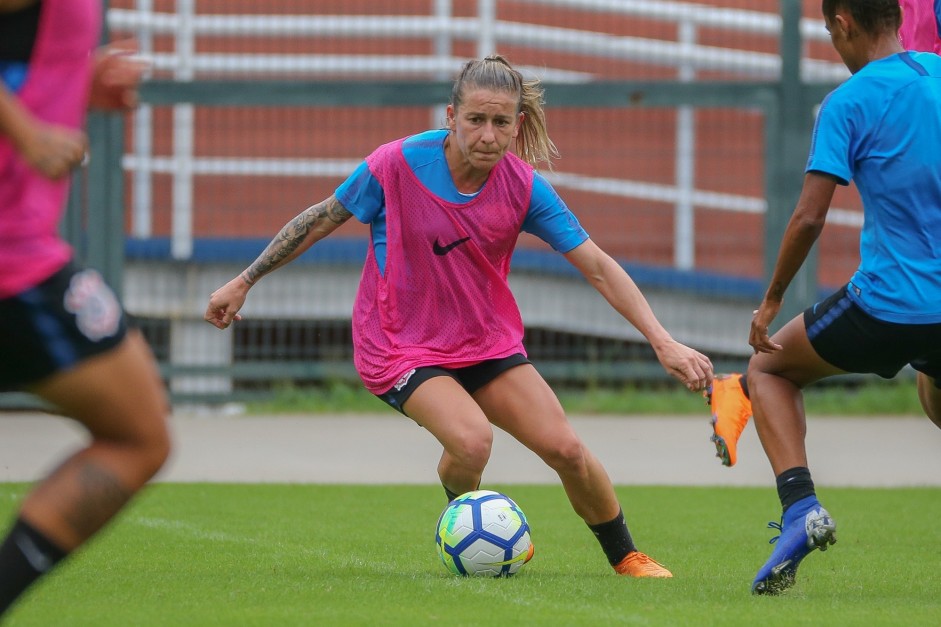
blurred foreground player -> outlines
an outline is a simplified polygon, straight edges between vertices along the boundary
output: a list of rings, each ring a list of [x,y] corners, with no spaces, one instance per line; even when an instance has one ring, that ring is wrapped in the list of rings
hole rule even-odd
[[[67,458],[26,496],[0,548],[0,617],[29,586],[102,528],[162,466],[171,449],[166,422],[168,403],[150,350],[139,331],[128,329],[121,305],[96,271],[79,268],[72,260],[72,249],[58,236],[58,223],[66,200],[69,173],[85,159],[87,142],[82,130],[89,105],[118,111],[134,105],[142,67],[122,50],[110,48],[96,53],[103,18],[100,0],[0,0],[0,361],[0,390],[23,390],[34,393],[89,430],[90,444]]]

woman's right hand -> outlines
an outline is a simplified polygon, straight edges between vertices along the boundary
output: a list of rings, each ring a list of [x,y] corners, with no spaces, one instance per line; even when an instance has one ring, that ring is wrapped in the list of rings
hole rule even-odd
[[[241,320],[242,316],[238,313],[245,301],[250,286],[241,276],[237,276],[211,294],[204,318],[206,321],[220,329],[226,329],[232,322]]]
[[[778,314],[782,305],[780,301],[775,302],[769,301],[766,297],[762,302],[758,309],[753,311],[753,318],[751,324],[749,336],[749,343],[752,347],[755,354],[762,353],[770,353],[781,349],[782,347],[771,339],[769,335],[769,327]]]

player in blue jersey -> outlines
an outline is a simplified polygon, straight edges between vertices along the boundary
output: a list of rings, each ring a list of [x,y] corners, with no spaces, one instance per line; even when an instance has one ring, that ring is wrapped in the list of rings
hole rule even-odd
[[[817,500],[805,449],[806,422],[801,389],[821,379],[845,373],[874,373],[890,379],[908,364],[916,370],[919,399],[928,417],[941,428],[941,144],[941,57],[931,53],[903,51],[897,35],[901,17],[898,0],[823,0],[822,10],[833,45],[853,75],[826,98],[818,112],[801,196],[784,234],[769,287],[751,322],[749,341],[754,350],[746,375],[758,434],[774,471],[783,512],[781,531],[770,559],[759,570],[751,587],[755,594],[777,594],[792,586],[800,561],[814,549],[825,549],[835,541],[835,522]],[[823,229],[835,187],[854,181],[861,195],[864,212],[859,266],[845,287],[798,315],[770,338],[767,330],[781,309],[785,291]]]
[[[746,374],[733,372],[728,374],[718,374],[704,394],[711,411],[713,434],[710,439],[715,445],[716,455],[724,466],[732,467],[737,463],[737,443],[752,416],[752,406],[750,401]],[[900,0],[902,22],[899,31],[899,40],[905,50],[941,53],[941,0]]]

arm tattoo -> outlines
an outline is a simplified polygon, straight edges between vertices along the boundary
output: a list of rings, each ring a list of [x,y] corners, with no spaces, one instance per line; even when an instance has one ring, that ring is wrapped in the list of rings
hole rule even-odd
[[[332,195],[326,200],[308,208],[286,224],[261,254],[242,274],[243,281],[251,285],[261,276],[280,266],[290,256],[314,233],[326,229],[328,233],[335,226],[346,222],[353,215]],[[324,235],[322,234],[313,241],[319,240]]]

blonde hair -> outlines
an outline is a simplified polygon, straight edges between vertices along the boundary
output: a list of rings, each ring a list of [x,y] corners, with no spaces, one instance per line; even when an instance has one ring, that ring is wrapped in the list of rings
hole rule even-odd
[[[524,116],[516,142],[516,152],[519,157],[534,167],[543,160],[551,170],[551,159],[559,157],[559,151],[548,135],[545,113],[543,109],[544,99],[544,92],[538,80],[525,80],[521,73],[512,67],[502,55],[494,54],[478,60],[467,61],[463,67],[452,88],[450,103],[456,111],[462,102],[462,95],[469,89],[486,89],[517,94],[518,98],[517,113],[523,112]]]

